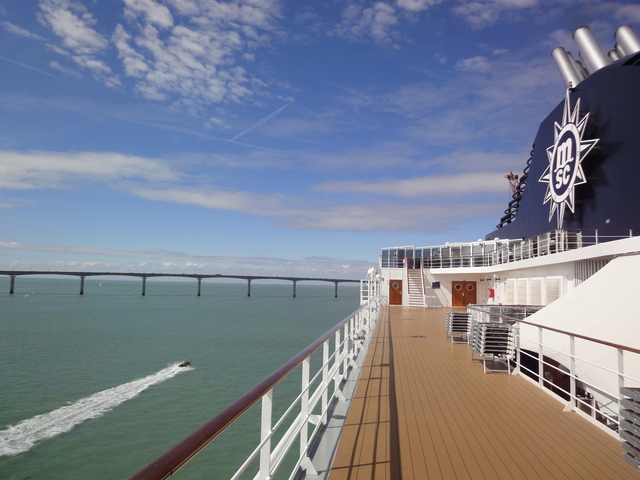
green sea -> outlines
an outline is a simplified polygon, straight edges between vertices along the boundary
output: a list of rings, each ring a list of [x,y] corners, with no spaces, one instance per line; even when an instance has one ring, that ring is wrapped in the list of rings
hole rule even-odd
[[[292,283],[277,284],[251,282],[251,297],[247,297],[247,283],[203,282],[201,297],[197,296],[197,282],[147,279],[146,296],[141,295],[141,282],[107,277],[86,279],[83,295],[79,295],[80,281],[74,277],[42,279],[23,276],[16,279],[14,295],[9,294],[9,277],[0,277],[0,351],[5,362],[0,374],[0,478],[16,480],[37,479],[126,479],[206,421],[359,307],[358,287],[340,284],[338,298],[334,298],[334,284],[314,285],[298,282],[296,298],[292,298]],[[259,404],[173,476],[178,479],[229,479],[259,440]],[[273,402],[277,413],[296,395],[300,380],[297,374],[277,388]],[[190,359],[192,367],[177,368],[178,362]]]

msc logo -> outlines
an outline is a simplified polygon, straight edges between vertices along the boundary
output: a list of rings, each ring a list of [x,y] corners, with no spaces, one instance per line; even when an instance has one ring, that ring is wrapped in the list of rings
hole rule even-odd
[[[539,181],[548,184],[543,204],[550,203],[549,223],[557,211],[557,228],[562,228],[564,212],[567,205],[573,213],[575,208],[575,186],[586,183],[585,175],[581,163],[586,156],[600,139],[582,140],[589,116],[588,112],[582,119],[579,119],[580,99],[576,102],[575,108],[571,111],[569,93],[567,89],[562,120],[562,124],[554,123],[554,144],[547,148],[547,153],[549,164]]]

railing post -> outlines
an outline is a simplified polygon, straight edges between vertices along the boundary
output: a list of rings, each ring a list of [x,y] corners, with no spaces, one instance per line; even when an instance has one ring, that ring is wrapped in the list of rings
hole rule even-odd
[[[348,342],[349,334],[349,321],[343,327],[343,333],[342,338],[344,342],[342,352],[342,376],[344,377],[347,373],[348,369],[349,347],[349,340]]]
[[[322,411],[321,420],[324,425],[326,421],[325,413],[328,407],[328,397],[329,375],[329,364],[328,366],[329,359],[330,339],[327,339],[323,345],[323,356],[322,363],[323,361],[322,382]]]
[[[576,410],[577,402],[576,374],[575,347],[575,338],[572,334],[569,338],[570,344],[570,398],[569,403],[571,412]]]
[[[340,344],[341,340],[340,329],[338,329],[335,334],[335,352],[334,363],[338,365],[336,373],[338,377],[340,377],[341,371],[341,355],[342,349]],[[340,382],[339,380],[336,380],[334,386],[334,390],[337,389]]]
[[[310,376],[309,372],[310,368],[310,357],[307,357],[302,363],[302,379],[301,386],[302,390],[301,407],[301,420],[302,424],[300,432],[300,458],[304,458],[307,457],[308,439],[308,428],[309,406],[309,380]],[[306,470],[306,462],[303,462],[303,466]]]
[[[544,358],[543,351],[543,331],[541,327],[538,327],[538,366],[539,384],[541,388],[544,388],[544,369],[543,356]]]
[[[272,422],[273,387],[262,398],[261,435],[261,441],[265,442],[260,451],[260,468],[258,478],[262,480],[269,478],[270,470],[271,442],[270,438],[265,441],[271,434]]]
[[[620,392],[620,389],[625,386],[624,383],[624,351],[618,347],[617,352],[618,374],[618,390],[617,394],[618,402],[618,416],[622,408],[621,403],[622,396]]]

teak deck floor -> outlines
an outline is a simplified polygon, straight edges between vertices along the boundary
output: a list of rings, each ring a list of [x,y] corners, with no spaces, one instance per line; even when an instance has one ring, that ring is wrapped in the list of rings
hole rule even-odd
[[[619,441],[575,413],[564,413],[562,404],[521,376],[498,373],[483,374],[482,362],[471,362],[471,350],[465,344],[451,344],[444,328],[445,309],[419,309],[400,307],[385,307],[381,312],[329,476],[330,480],[402,479],[638,479],[640,475],[622,457],[622,448]]]

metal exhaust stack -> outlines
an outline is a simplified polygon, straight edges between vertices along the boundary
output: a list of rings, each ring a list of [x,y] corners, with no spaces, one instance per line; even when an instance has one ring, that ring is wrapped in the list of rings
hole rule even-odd
[[[620,48],[624,53],[624,56],[630,55],[636,53],[640,51],[640,38],[636,34],[632,27],[628,25],[625,25],[618,28],[615,33],[614,37]]]
[[[589,27],[583,26],[574,31],[573,38],[580,51],[580,56],[589,74],[591,74],[600,69],[610,64],[611,61],[604,52],[602,48],[593,35]]]
[[[567,53],[563,47],[557,47],[552,50],[551,54],[566,85],[571,88],[577,85],[582,79],[571,56]]]
[[[615,61],[630,55],[640,52],[640,38],[630,25],[623,25],[616,30],[614,37],[617,42],[612,50],[606,54],[592,33],[588,26],[583,26],[575,30],[573,37],[579,49],[579,56],[583,62],[574,60],[571,54],[561,47],[556,47],[551,53],[563,79],[568,88],[573,88],[591,74]]]

